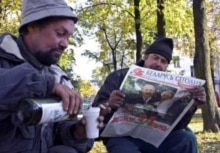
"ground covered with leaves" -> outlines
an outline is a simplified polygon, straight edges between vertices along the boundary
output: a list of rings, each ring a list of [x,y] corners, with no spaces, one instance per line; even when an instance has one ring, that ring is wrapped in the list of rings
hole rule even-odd
[[[198,114],[201,112],[197,112],[197,113],[190,123],[189,126],[195,133],[197,137],[198,145],[198,147],[199,153],[220,153],[220,132],[216,133],[208,132],[203,132],[203,124],[201,116]]]
[[[207,132],[203,132],[203,124],[200,112],[202,111],[198,110],[195,115],[195,116],[190,123],[189,126],[196,134],[198,142],[198,147],[199,153],[220,153],[220,132],[218,133]],[[89,153],[107,153],[107,152],[104,145],[103,145],[102,141],[98,141],[97,143],[96,141],[92,149]]]

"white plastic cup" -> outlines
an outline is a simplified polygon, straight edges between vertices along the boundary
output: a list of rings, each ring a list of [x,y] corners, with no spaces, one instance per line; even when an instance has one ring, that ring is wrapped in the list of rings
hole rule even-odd
[[[99,137],[98,121],[97,119],[98,119],[100,112],[100,108],[98,107],[91,107],[87,110],[84,110],[82,113],[85,118],[86,122],[86,130],[87,138],[94,138],[92,139]]]

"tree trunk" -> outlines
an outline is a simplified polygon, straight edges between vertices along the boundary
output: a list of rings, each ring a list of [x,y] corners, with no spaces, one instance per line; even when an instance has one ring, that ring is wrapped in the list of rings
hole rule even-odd
[[[136,41],[136,61],[140,60],[142,56],[142,40],[143,42],[142,38],[141,27],[140,29],[141,25],[141,19],[139,7],[140,3],[140,0],[134,0],[134,7],[135,23],[136,39],[137,43]]]
[[[207,131],[218,132],[220,128],[220,115],[218,111],[216,100],[215,96],[213,83],[211,74],[211,65],[210,56],[211,56],[209,47],[208,43],[207,24],[206,13],[206,9],[205,0],[193,0],[193,13],[194,19],[195,41],[195,54],[194,59],[195,73],[196,77],[206,80],[205,88],[207,96],[207,101],[202,107],[202,114],[204,126],[203,125],[204,131]]]
[[[166,36],[165,25],[164,10],[163,12],[164,8],[164,4],[165,0],[157,0],[157,28],[158,32],[157,34],[158,38],[160,36]]]

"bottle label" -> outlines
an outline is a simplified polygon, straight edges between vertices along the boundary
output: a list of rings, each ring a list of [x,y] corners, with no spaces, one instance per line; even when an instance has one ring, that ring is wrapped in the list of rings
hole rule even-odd
[[[42,117],[39,123],[40,124],[51,122],[56,122],[66,120],[68,119],[69,115],[63,110],[62,103],[48,103],[50,104],[46,103],[48,104],[41,104],[42,108]]]

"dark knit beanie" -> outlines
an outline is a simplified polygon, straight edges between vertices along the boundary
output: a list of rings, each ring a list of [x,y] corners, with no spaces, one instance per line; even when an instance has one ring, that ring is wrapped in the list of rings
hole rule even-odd
[[[154,54],[158,54],[166,58],[169,64],[172,58],[173,46],[173,40],[171,38],[161,37],[156,40],[146,49],[145,54],[153,53]]]

